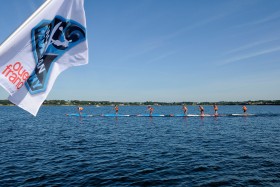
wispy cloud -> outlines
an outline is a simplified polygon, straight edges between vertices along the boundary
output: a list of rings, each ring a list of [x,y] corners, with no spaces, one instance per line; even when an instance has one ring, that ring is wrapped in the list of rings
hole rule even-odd
[[[157,40],[153,40],[155,41],[150,41],[144,42],[141,44],[139,44],[135,45],[133,49],[127,51],[131,51],[130,53],[122,57],[119,61],[123,62],[126,61],[131,61],[131,59],[136,58],[143,55],[150,53],[161,47],[163,45],[161,41]],[[133,47],[132,45],[131,47]]]
[[[186,26],[172,33],[169,33],[171,34],[165,36],[165,39],[170,39],[178,36],[192,30],[196,29],[200,27],[202,27],[218,20],[224,17],[224,15],[219,15],[215,16],[212,17],[208,18],[207,18],[203,20],[197,21],[191,25]]]
[[[238,25],[237,25],[232,28],[242,28],[244,27],[258,25],[263,24],[276,20],[274,19],[279,19],[280,17],[280,11],[276,12],[274,12],[274,13],[266,17],[255,20],[253,20],[253,21]]]
[[[157,62],[164,59],[177,53],[177,51],[169,51],[171,52],[164,53],[149,60],[144,63],[149,64],[156,62]]]
[[[266,44],[272,42],[274,42],[280,40],[280,38],[272,38],[270,39],[262,40],[247,44],[237,48],[230,50],[226,52],[225,51],[225,55],[228,55],[233,54],[239,52],[245,51],[261,45]]]
[[[220,65],[223,65],[232,63],[240,61],[245,60],[259,56],[268,54],[280,51],[280,47],[279,46],[277,47],[272,48],[264,50],[263,50],[248,54],[237,56],[226,60],[221,63]]]
[[[214,17],[199,21],[191,25],[189,25],[180,29],[165,35],[156,37],[151,40],[145,42],[145,41],[140,44],[138,43],[132,53],[130,53],[123,57],[120,61],[125,61],[130,60],[136,57],[144,55],[148,53],[150,53],[162,47],[164,47],[169,40],[179,36],[185,33],[190,30],[198,28],[217,20],[220,19],[220,16],[216,16]]]
[[[215,9],[210,10],[209,9],[208,14],[204,14],[204,18],[202,18],[199,20],[193,20],[193,22],[191,24],[184,27],[166,36],[167,39],[179,36],[186,33],[186,32],[197,29],[202,27],[207,26],[211,24],[227,18],[229,16],[231,16],[237,14],[242,8],[243,7],[251,6],[253,2],[249,1],[241,1],[237,3],[235,2],[237,1],[224,1],[219,7],[215,7]],[[218,9],[219,11],[216,10]]]

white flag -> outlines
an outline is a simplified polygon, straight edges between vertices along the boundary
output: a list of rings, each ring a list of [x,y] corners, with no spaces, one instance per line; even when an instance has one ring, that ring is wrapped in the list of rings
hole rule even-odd
[[[9,100],[20,107],[29,112],[35,116],[51,89],[56,79],[61,72],[72,66],[84,65],[88,63],[88,47],[86,37],[86,25],[84,7],[84,0],[47,0],[41,8],[36,11],[33,16],[7,39],[0,48],[0,84],[4,89],[8,91],[10,95]]]

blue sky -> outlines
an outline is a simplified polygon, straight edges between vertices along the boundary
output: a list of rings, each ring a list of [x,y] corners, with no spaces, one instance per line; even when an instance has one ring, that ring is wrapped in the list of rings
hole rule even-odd
[[[83,100],[132,101],[237,101],[267,99],[280,99],[280,0],[248,0],[244,1],[228,0],[202,0],[198,1],[184,0],[85,0],[85,7],[87,19],[87,27],[89,47],[89,65],[71,68],[60,75],[47,99]],[[42,4],[44,0],[0,0],[0,39],[1,43],[26,19]],[[0,88],[0,99],[6,99],[8,95],[4,89]]]

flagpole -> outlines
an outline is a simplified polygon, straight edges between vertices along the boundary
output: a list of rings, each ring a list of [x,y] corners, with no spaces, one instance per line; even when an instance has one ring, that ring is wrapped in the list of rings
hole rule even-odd
[[[27,25],[30,21],[34,19],[37,15],[38,14],[53,0],[46,0],[32,15],[15,30],[12,34],[8,36],[6,40],[0,45],[0,50],[1,48],[2,47],[3,47],[15,36]]]

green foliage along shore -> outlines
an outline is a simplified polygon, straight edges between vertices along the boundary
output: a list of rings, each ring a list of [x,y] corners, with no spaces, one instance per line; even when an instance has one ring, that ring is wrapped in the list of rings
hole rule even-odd
[[[81,106],[88,106],[92,105],[97,106],[101,106],[122,105],[127,106],[134,105],[138,106],[145,105],[143,106],[152,105],[161,105],[165,106],[180,105],[184,105],[182,104],[189,105],[212,105],[215,103],[218,105],[280,105],[280,100],[268,100],[248,101],[230,101],[210,102],[154,102],[150,101],[142,102],[120,102],[100,101],[90,101],[70,100],[48,100],[44,101],[43,105],[54,105],[61,106],[59,105],[68,106],[78,105]],[[0,100],[0,105],[9,106],[9,105],[13,105],[10,101],[6,100]]]

